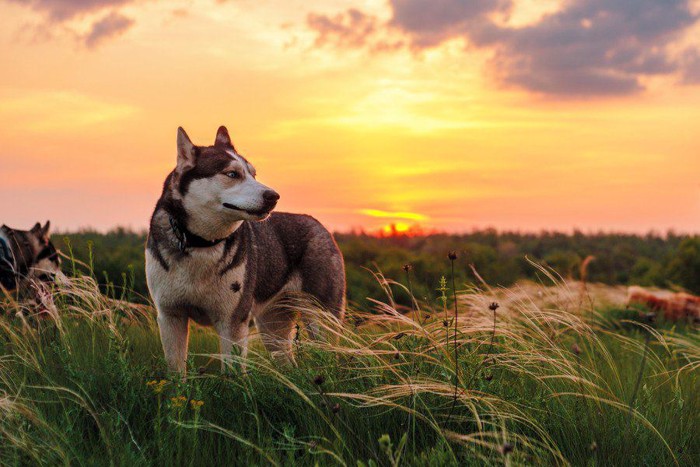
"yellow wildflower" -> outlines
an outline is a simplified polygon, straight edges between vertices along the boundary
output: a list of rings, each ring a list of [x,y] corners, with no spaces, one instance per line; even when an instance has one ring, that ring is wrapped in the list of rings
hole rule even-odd
[[[171,405],[175,408],[183,408],[187,400],[187,398],[183,396],[179,396],[175,397],[171,397]]]
[[[196,411],[198,411],[204,404],[204,402],[205,401],[192,399],[190,402],[191,408]]]
[[[152,389],[155,394],[160,394],[163,390],[166,384],[167,384],[167,380],[161,380],[159,381],[153,380],[150,381],[145,384]]]

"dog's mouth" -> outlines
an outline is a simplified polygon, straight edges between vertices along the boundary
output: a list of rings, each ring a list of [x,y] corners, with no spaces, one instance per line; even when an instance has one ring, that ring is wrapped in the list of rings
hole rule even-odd
[[[223,206],[229,209],[247,213],[252,216],[260,217],[268,215],[271,211],[271,208],[269,209],[264,208],[259,210],[249,210],[238,207],[229,203],[223,203]]]

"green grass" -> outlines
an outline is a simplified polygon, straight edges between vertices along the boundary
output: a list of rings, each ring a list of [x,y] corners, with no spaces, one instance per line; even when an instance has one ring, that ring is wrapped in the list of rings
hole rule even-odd
[[[422,465],[697,465],[700,458],[700,395],[697,389],[700,346],[697,331],[686,326],[660,323],[653,328],[633,320],[622,310],[559,309],[535,304],[508,291],[466,291],[460,298],[460,317],[458,329],[459,381],[455,390],[452,310],[448,307],[446,328],[443,309],[415,312],[416,320],[394,313],[389,296],[380,315],[350,314],[342,329],[327,320],[327,333],[339,336],[326,342],[309,342],[303,332],[295,344],[298,367],[286,367],[273,362],[254,339],[246,375],[237,364],[221,375],[215,335],[210,330],[192,327],[189,370],[185,380],[167,375],[152,309],[105,298],[89,278],[75,279],[55,292],[58,313],[49,319],[17,318],[22,306],[7,299],[0,321],[0,464],[88,465]],[[489,304],[495,298],[504,305],[496,312],[496,332]],[[192,400],[204,403],[195,410]],[[640,385],[636,384],[644,360]]]

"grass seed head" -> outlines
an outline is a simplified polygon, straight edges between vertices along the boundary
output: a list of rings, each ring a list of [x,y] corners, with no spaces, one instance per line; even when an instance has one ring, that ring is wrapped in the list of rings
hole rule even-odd
[[[576,356],[580,355],[581,351],[580,347],[575,343],[571,346],[571,350]]]
[[[392,446],[391,439],[389,435],[390,434],[383,434],[378,440],[378,442],[381,448],[385,451],[390,450]]]

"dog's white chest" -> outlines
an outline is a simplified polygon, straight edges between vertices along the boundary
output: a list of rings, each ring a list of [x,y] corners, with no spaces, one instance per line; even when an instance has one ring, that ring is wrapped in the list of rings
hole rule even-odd
[[[153,298],[159,310],[168,313],[187,313],[193,318],[197,315],[206,314],[209,322],[215,323],[232,314],[239,302],[243,293],[246,265],[245,260],[235,267],[225,270],[226,260],[222,261],[222,252],[219,247],[208,250],[193,250],[185,257],[177,259],[165,258],[169,265],[168,271],[147,251],[147,278]]]

